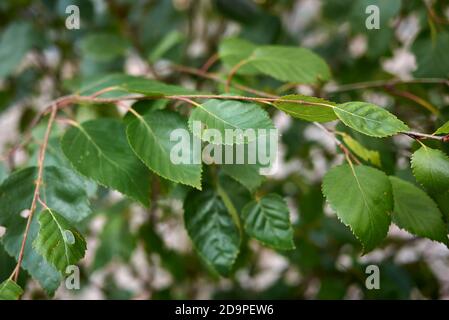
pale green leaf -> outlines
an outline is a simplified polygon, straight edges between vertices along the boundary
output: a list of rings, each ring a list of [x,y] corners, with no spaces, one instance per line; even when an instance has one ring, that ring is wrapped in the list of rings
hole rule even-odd
[[[194,191],[190,193],[184,202],[184,219],[186,228],[196,250],[203,259],[215,270],[220,274],[226,276],[230,274],[233,265],[239,253],[240,241],[240,235],[237,227],[221,198],[212,191],[208,190],[203,192]]]
[[[89,58],[95,61],[104,62],[109,61],[124,55],[129,46],[128,42],[126,40],[115,34],[105,33],[89,33],[86,37],[82,39],[81,44],[81,50],[84,55]]]
[[[264,244],[273,248],[281,250],[291,250],[295,248],[293,241],[293,230],[290,221],[290,215],[288,206],[282,197],[276,194],[268,194],[260,199],[252,201],[244,207],[242,214],[242,219],[244,223],[244,227],[247,233]]]
[[[381,165],[380,155],[378,151],[370,150],[368,149],[350,136],[350,135],[343,133],[343,140],[345,144],[349,147],[352,152],[362,159],[376,166],[380,167]]]
[[[64,275],[67,267],[70,265],[75,265],[78,261],[84,257],[86,249],[86,242],[77,229],[70,225],[70,224],[64,217],[50,209],[40,212],[38,218],[40,226],[37,238],[34,240],[33,245],[36,250],[51,264]]]
[[[23,289],[12,280],[8,279],[6,280],[0,284],[0,300],[18,300],[23,293]]]
[[[128,123],[127,130],[128,140],[133,150],[138,156],[152,171],[165,178],[172,181],[192,186],[201,190],[201,165],[200,160],[195,156],[193,143],[190,138],[186,121],[177,113],[163,110],[164,111],[155,111],[143,116],[139,116]],[[181,155],[182,159],[173,162],[172,153],[177,155]],[[177,131],[183,135],[171,139],[171,135]]]
[[[431,192],[436,193],[443,193],[449,191],[449,159],[446,154],[439,150],[430,148],[424,145],[414,153],[412,157],[411,162],[413,173],[419,183]]]
[[[232,144],[247,143],[256,140],[259,135],[270,135],[270,129],[274,129],[274,125],[266,112],[257,105],[252,103],[245,103],[237,101],[212,99],[196,107],[189,117],[189,127],[193,134],[205,141],[216,144]],[[216,129],[220,135],[219,138],[213,135],[205,135],[204,129]],[[194,122],[201,123],[202,127],[195,131]],[[253,135],[246,135],[245,129],[251,129]],[[258,129],[263,129],[262,133],[259,133]],[[229,139],[226,138],[227,132]]]
[[[0,163],[0,185],[7,177],[7,171],[4,165],[2,164],[4,163]]]
[[[64,153],[71,163],[74,168],[82,174],[107,187],[110,187],[131,197],[146,206],[150,205],[149,204],[151,181],[151,173],[134,153],[128,143],[124,125],[116,119],[104,119],[92,120],[71,128],[65,133],[62,139],[61,146]]]
[[[246,40],[237,38],[227,38],[220,41],[219,52],[219,58],[223,61],[224,65],[231,69],[240,62],[250,57],[251,55],[257,47],[256,45]],[[252,75],[260,72],[251,65],[247,64],[238,69],[238,74],[248,74]]]
[[[152,51],[150,55],[149,56],[149,60],[153,63],[160,59],[169,51],[178,44],[184,40],[184,37],[182,33],[178,31],[174,30],[165,35]]]
[[[295,83],[310,84],[314,84],[328,80],[331,76],[330,69],[324,60],[310,50],[303,48],[279,46],[261,46],[256,49],[248,60],[248,65],[254,67],[262,73],[270,76],[278,80]]]
[[[391,184],[387,176],[382,172],[376,169],[365,166],[358,166],[352,167],[348,165],[341,165],[330,170],[324,177],[322,187],[323,193],[330,205],[336,212],[340,220],[346,225],[350,227],[355,236],[359,239],[363,246],[365,252],[371,251],[384,239],[387,234],[391,220],[390,213],[393,208],[393,201]]]
[[[442,78],[447,78],[449,75],[449,33],[445,31],[435,33],[435,37],[426,36],[418,38],[413,44],[412,50],[416,57],[417,67],[418,67],[414,73],[415,76],[419,78],[429,77]]]
[[[449,243],[447,235],[448,231],[447,226],[443,220],[443,216],[435,202],[422,190],[411,183],[400,179],[396,177],[389,177],[392,185],[394,201],[394,209],[392,215],[392,219],[395,224],[415,235],[428,238],[437,241],[447,244]]]
[[[449,132],[449,121],[448,121],[439,128],[437,130],[434,134],[448,134]]]
[[[6,232],[1,239],[4,247],[8,254],[17,258],[19,253],[27,220],[20,215],[23,210],[30,209],[37,177],[37,168],[32,167],[15,172],[0,185],[0,225],[6,227]],[[47,205],[62,215],[72,224],[76,224],[90,214],[90,210],[84,182],[77,174],[67,169],[49,166],[44,168],[44,178],[40,190],[40,196]],[[38,281],[51,296],[58,287],[61,280],[61,274],[52,266],[32,247],[32,243],[37,236],[39,228],[37,214],[32,219],[25,248],[22,266],[32,277]]]
[[[21,62],[26,54],[31,48],[33,44],[33,31],[31,26],[27,23],[17,22],[9,25],[3,32],[0,39],[0,79],[10,75],[14,72]]]
[[[335,103],[319,98],[301,95],[290,95],[279,98],[279,100],[274,102],[275,107],[281,110],[295,118],[302,119],[308,121],[327,122],[339,119],[333,110],[333,106],[335,106]],[[292,100],[292,102],[286,101],[284,100]]]
[[[265,178],[262,174],[264,170],[269,170],[269,166],[275,163],[263,163],[259,157],[261,153],[259,153],[260,148],[263,148],[263,143],[258,139],[247,144],[241,145],[224,145],[223,147],[224,159],[221,165],[223,172],[231,177],[247,188],[249,191],[254,192],[263,182]],[[265,153],[269,158],[271,152],[277,152],[277,149],[271,150],[270,145],[271,141],[265,139],[266,145]],[[233,156],[231,161],[226,162],[226,157],[230,154]],[[273,157],[272,162],[275,162],[276,153]]]
[[[410,128],[395,116],[384,109],[376,105],[364,102],[349,102],[347,103],[341,104],[334,106],[334,111],[343,123],[355,130],[370,136],[379,137],[387,137],[402,132],[408,131]]]

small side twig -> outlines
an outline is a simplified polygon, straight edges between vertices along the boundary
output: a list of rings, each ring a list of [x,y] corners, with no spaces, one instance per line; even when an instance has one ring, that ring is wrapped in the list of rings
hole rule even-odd
[[[29,214],[22,241],[21,246],[18,257],[18,261],[16,266],[13,272],[14,276],[13,277],[15,282],[17,282],[19,275],[21,266],[23,259],[26,243],[30,228],[33,217],[36,210],[40,195],[40,187],[43,182],[43,175],[45,156],[52,127],[56,116],[57,110],[57,105],[53,103],[52,109],[43,142],[40,149],[38,161],[38,173],[34,192]]]

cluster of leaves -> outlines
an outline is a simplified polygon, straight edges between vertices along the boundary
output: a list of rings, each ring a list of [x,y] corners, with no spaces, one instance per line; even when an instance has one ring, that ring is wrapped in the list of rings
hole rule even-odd
[[[341,222],[349,227],[366,253],[381,245],[392,223],[416,236],[428,238],[448,245],[449,158],[440,148],[449,133],[449,121],[436,129],[432,135],[416,133],[390,111],[373,103],[357,101],[350,96],[321,97],[320,90],[332,77],[331,68],[322,57],[309,49],[284,45],[262,45],[240,38],[224,38],[217,47],[221,68],[217,80],[225,86],[214,86],[211,92],[120,73],[110,73],[107,65],[123,57],[130,46],[129,39],[116,34],[98,33],[84,36],[79,47],[87,71],[81,80],[67,85],[72,91],[45,111],[56,109],[58,116],[72,104],[109,109],[123,106],[123,101],[133,100],[131,108],[123,115],[69,119],[64,119],[70,126],[61,133],[53,130],[40,151],[46,155],[41,160],[36,145],[28,166],[12,172],[0,185],[0,225],[7,229],[1,240],[5,252],[19,261],[18,267],[0,286],[0,297],[5,299],[18,298],[23,291],[12,279],[23,267],[51,296],[59,286],[68,266],[75,264],[85,256],[87,245],[82,230],[92,213],[91,200],[104,188],[117,191],[150,210],[157,207],[162,188],[167,198],[175,198],[177,192],[182,194],[185,228],[199,257],[212,272],[229,277],[245,258],[248,239],[252,237],[265,246],[281,251],[290,251],[307,257],[308,242],[295,236],[297,226],[292,225],[290,211],[279,187],[271,186],[260,173],[261,164],[197,164],[195,145],[189,141],[172,141],[169,136],[177,129],[185,129],[200,138],[209,155],[218,150],[235,149],[239,143],[251,144],[255,141],[217,141],[193,128],[193,121],[199,121],[207,128],[216,130],[224,135],[225,130],[271,129],[275,127],[271,115],[278,109],[296,120],[294,128],[313,122],[338,142],[347,163],[331,168],[324,176],[321,187],[315,186],[309,204],[305,194],[299,203],[303,215],[322,212],[321,192]],[[418,147],[410,157],[412,172],[418,184],[385,166],[385,155],[366,141],[391,141],[390,136],[405,135],[415,139]],[[21,23],[9,25],[2,35],[0,56],[9,62],[0,64],[0,77],[9,77],[36,40],[27,39],[30,26]],[[275,84],[305,84],[316,89],[316,97],[296,94],[277,95],[272,92],[259,96],[247,88],[255,79]],[[447,43],[442,32],[435,41],[434,51],[422,53],[417,42],[418,75],[447,77],[449,72],[428,65]],[[146,225],[140,232],[152,251],[156,249],[163,258],[177,260],[160,242],[151,225]],[[156,61],[180,43],[179,33],[169,33],[149,55],[149,61]],[[114,235],[123,233],[122,219],[111,218],[104,232],[105,242],[115,242]],[[387,12],[382,21],[383,26],[401,10],[401,1],[380,1],[379,5]],[[188,152],[189,164],[174,164],[169,156],[176,147]],[[383,41],[370,51],[370,58],[387,50],[392,34],[382,36]],[[361,12],[370,1],[359,1],[349,12]],[[106,65],[101,75],[91,77],[92,68]],[[39,141],[48,137],[39,132],[37,127],[33,134]],[[319,124],[336,121],[335,131]],[[341,4],[331,0],[324,11]],[[124,235],[124,242],[134,243],[134,238]],[[112,250],[124,255],[127,250],[117,247]],[[52,129],[54,119],[50,115],[47,128]],[[24,210],[32,211],[26,220],[22,217]],[[368,35],[368,43],[375,43],[374,36]],[[96,268],[104,264],[100,259],[95,262]],[[217,1],[217,6],[223,8],[225,1]]]

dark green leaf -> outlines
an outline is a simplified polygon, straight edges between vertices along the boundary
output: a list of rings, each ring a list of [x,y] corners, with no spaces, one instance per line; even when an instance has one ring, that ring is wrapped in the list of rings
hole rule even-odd
[[[47,209],[40,213],[38,218],[40,226],[39,232],[37,237],[33,243],[34,248],[51,264],[64,275],[67,267],[71,265],[75,265],[78,261],[84,257],[86,249],[86,242],[77,229],[70,225],[70,224],[64,217],[50,209]]]
[[[393,203],[392,188],[388,177],[382,172],[376,169],[365,166],[358,166],[352,167],[348,165],[341,165],[330,170],[324,177],[322,187],[323,193],[341,221],[350,228],[363,245],[364,252],[368,252],[375,248],[386,236],[390,225],[390,213],[393,208]]]
[[[238,229],[220,197],[211,191],[206,191],[202,192],[194,191],[189,194],[184,203],[184,219],[186,228],[195,248],[201,257],[215,270],[222,275],[227,276],[230,272],[239,252],[240,242],[240,235]]]
[[[7,230],[2,238],[2,242],[6,251],[17,259],[26,224],[26,220],[20,214],[23,210],[30,209],[37,177],[37,168],[32,167],[14,173],[0,185],[0,225],[5,226]],[[44,168],[44,177],[40,192],[41,199],[50,207],[61,214],[72,224],[76,224],[90,214],[90,210],[84,182],[70,170],[50,166]],[[43,257],[32,247],[32,243],[37,236],[39,228],[36,214],[34,214],[25,248],[22,267],[32,275],[51,296],[60,284],[61,276],[57,270],[45,261]]]
[[[392,219],[395,224],[415,235],[427,238],[444,243],[449,244],[447,235],[448,231],[447,226],[443,221],[443,217],[435,202],[423,191],[411,183],[395,177],[390,177],[394,199],[394,209],[392,215]]]
[[[244,222],[244,227],[247,233],[264,244],[273,248],[283,250],[290,250],[295,248],[293,241],[293,230],[290,221],[290,215],[288,207],[283,198],[276,194],[268,194],[260,199],[252,201],[244,207],[242,214],[242,218]]]
[[[128,140],[133,150],[148,167],[157,174],[169,180],[189,185],[201,190],[201,165],[199,159],[195,159],[194,148],[189,135],[186,121],[177,113],[169,111],[155,111],[144,116],[139,116],[128,123],[127,130]],[[172,152],[179,156],[179,150],[187,163],[179,163],[175,164],[171,156]],[[177,129],[185,135],[178,137],[179,142],[171,140],[171,136]]]
[[[129,145],[126,137],[125,128],[121,122],[111,119],[99,119],[89,121],[75,127],[70,128],[65,134],[62,139],[61,146],[63,151],[75,169],[87,177],[92,179],[101,184],[119,191],[147,206],[149,205],[150,191],[150,178],[151,174],[145,166],[137,157],[132,150]]]

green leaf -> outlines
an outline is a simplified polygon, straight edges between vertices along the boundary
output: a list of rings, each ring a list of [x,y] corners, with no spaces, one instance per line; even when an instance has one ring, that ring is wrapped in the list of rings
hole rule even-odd
[[[151,182],[151,174],[142,162],[136,156],[128,144],[124,125],[116,119],[104,119],[92,120],[71,128],[64,134],[61,144],[62,150],[73,166],[77,171],[103,185],[119,191],[147,206],[149,205]]]
[[[40,213],[38,218],[40,226],[39,232],[37,237],[33,243],[34,248],[51,264],[64,275],[67,267],[70,265],[75,265],[78,261],[84,257],[86,249],[86,242],[77,229],[70,225],[70,224],[64,217],[50,209],[46,209]]]
[[[275,107],[285,112],[295,118],[303,119],[307,121],[326,122],[337,120],[338,118],[333,109],[335,103],[319,98],[301,95],[289,95],[280,98],[279,100],[274,102]],[[283,101],[285,100],[293,100],[296,102]]]
[[[449,132],[449,121],[447,122],[438,129],[434,134],[448,134]]]
[[[165,178],[172,181],[192,186],[201,190],[201,165],[199,159],[195,159],[194,148],[189,135],[186,121],[177,113],[163,110],[165,111],[155,111],[143,116],[139,116],[128,123],[127,130],[128,140],[133,150],[139,157],[152,171]],[[178,155],[177,150],[181,152],[182,156],[186,163],[179,163],[175,164],[171,157],[172,152]],[[177,132],[185,133],[185,135],[180,136],[178,140],[172,141],[171,136],[176,130],[180,130]]]
[[[328,80],[331,76],[329,68],[325,61],[317,55],[308,49],[302,48],[278,46],[263,46],[256,49],[248,60],[247,64],[257,69],[262,73],[281,81],[306,84],[314,84]]]
[[[31,48],[33,44],[33,30],[29,24],[19,22],[10,24],[3,32],[0,39],[0,79],[11,75],[16,69],[23,59],[25,55]]]
[[[262,184],[265,179],[259,172],[261,167],[256,164],[222,164],[222,171],[240,183],[250,191],[253,192]]]
[[[84,96],[88,96],[98,92],[107,88],[111,90],[100,95],[97,97],[106,98],[113,98],[130,95],[129,93],[143,94],[144,95],[154,97],[162,97],[166,95],[183,95],[194,94],[197,92],[179,86],[167,84],[151,79],[123,74],[111,74],[109,75],[95,78],[83,83],[77,94]]]
[[[392,188],[388,177],[382,172],[376,169],[365,166],[358,166],[352,167],[348,165],[341,165],[330,170],[324,177],[322,187],[323,193],[330,205],[336,212],[338,217],[345,225],[349,226],[354,234],[362,244],[365,253],[370,251],[376,247],[386,236],[390,225],[390,213],[393,208]]]
[[[414,153],[412,157],[411,162],[413,173],[417,180],[421,184],[432,193],[443,193],[449,190],[449,158],[441,150],[433,149],[423,145],[423,146]]]
[[[449,51],[449,32],[438,32],[435,37],[426,36],[420,38],[415,41],[412,47],[412,50],[415,55],[418,68],[413,74],[417,77],[424,77],[447,78],[449,75],[449,55],[447,54]]]
[[[23,292],[22,288],[13,281],[11,279],[7,279],[7,280],[1,283],[0,286],[0,300],[18,300],[23,293]]]
[[[230,274],[233,265],[239,253],[240,241],[240,235],[238,229],[220,197],[213,192],[209,190],[204,192],[192,191],[184,201],[184,219],[186,228],[195,248],[201,257],[215,270],[220,274],[226,276]]]
[[[129,205],[126,201],[122,201],[107,210],[103,216],[107,220],[98,237],[100,243],[95,253],[95,258],[93,262],[92,269],[94,271],[103,268],[111,262],[128,263],[136,247],[136,236],[131,232],[129,222],[130,217],[129,210]],[[120,242],[116,240],[120,238]]]
[[[443,221],[443,217],[435,202],[422,190],[411,183],[400,179],[396,177],[389,177],[392,185],[394,200],[394,209],[392,215],[392,219],[395,224],[415,235],[427,238],[444,243],[449,244],[447,235],[448,231],[447,226]]]
[[[126,40],[115,34],[103,33],[97,33],[91,34],[89,33],[86,37],[82,39],[81,44],[81,50],[84,55],[92,60],[100,62],[104,62],[109,61],[124,55],[129,46],[128,42]]]
[[[364,102],[350,102],[342,104],[334,106],[334,111],[343,123],[355,130],[370,136],[379,137],[386,137],[409,130],[408,126],[405,124],[395,116],[384,109],[376,105]]]
[[[31,167],[16,172],[6,179],[0,187],[0,225],[6,227],[6,232],[1,239],[4,247],[8,254],[17,258],[19,253],[27,220],[20,215],[23,210],[30,209],[37,177],[37,168]],[[85,189],[85,185],[82,179],[72,171],[62,168],[49,166],[44,168],[43,184],[41,185],[40,196],[46,204],[54,210],[61,213],[71,224],[76,224],[90,214],[89,204]],[[37,214],[32,219],[25,248],[22,266],[32,277],[38,281],[48,294],[52,295],[59,285],[61,280],[61,274],[52,266],[33,248],[32,243],[37,236],[39,228]]]
[[[251,55],[257,47],[256,45],[246,40],[237,38],[226,38],[221,41],[219,48],[219,58],[223,61],[224,65],[231,69],[240,62],[250,57]],[[242,66],[238,71],[239,74],[246,74],[253,75],[258,73],[259,71],[250,65],[248,64]]]
[[[276,194],[268,194],[260,199],[252,201],[244,207],[242,214],[242,218],[244,222],[244,227],[247,233],[261,242],[266,245],[281,250],[291,250],[295,248],[293,241],[293,230],[290,222],[289,211],[288,207],[283,198]]]
[[[7,177],[7,171],[4,165],[2,164],[4,163],[0,163],[0,185]]]
[[[160,59],[171,49],[178,44],[183,41],[185,37],[183,35],[181,32],[174,30],[165,35],[152,51],[150,55],[149,56],[149,60],[153,63]]]
[[[247,143],[256,140],[260,135],[258,129],[265,129],[265,136],[270,133],[269,129],[274,129],[274,125],[266,112],[257,105],[252,103],[245,103],[237,101],[211,99],[196,107],[189,117],[189,127],[193,134],[205,141],[216,144],[232,144]],[[216,129],[220,134],[221,141],[216,141],[215,136],[210,136],[204,135],[204,131],[200,130],[195,130],[194,125],[195,121],[200,122],[207,129]],[[253,136],[243,134],[246,129],[251,129],[255,132]],[[226,129],[231,133],[241,133],[232,135],[226,140]],[[232,132],[230,130],[237,130]]]
[[[264,147],[262,142],[258,139],[256,140],[244,145],[224,145],[222,152],[225,156],[221,163],[221,167],[223,172],[237,181],[245,187],[251,192],[253,192],[264,182],[265,178],[262,174],[262,170],[269,170],[269,166],[275,163],[262,163],[262,159],[259,158],[259,150]],[[267,152],[265,156],[270,157],[270,152],[277,152],[277,149],[271,150],[270,145],[270,139],[265,139],[266,144],[265,144]],[[233,163],[226,163],[226,158],[229,154],[233,154]],[[275,157],[272,162],[276,161]]]
[[[236,220],[240,221],[239,217],[242,215],[242,211],[245,205],[249,203],[252,199],[250,192],[240,183],[226,174],[219,173],[218,177],[217,190],[223,201],[228,209],[229,212],[234,211],[237,218]]]
[[[351,137],[350,135],[343,133],[342,134],[344,143],[359,157],[365,161],[369,162],[374,165],[380,167],[381,167],[381,163],[380,156],[379,152],[377,151],[370,150],[365,147],[356,140]]]

